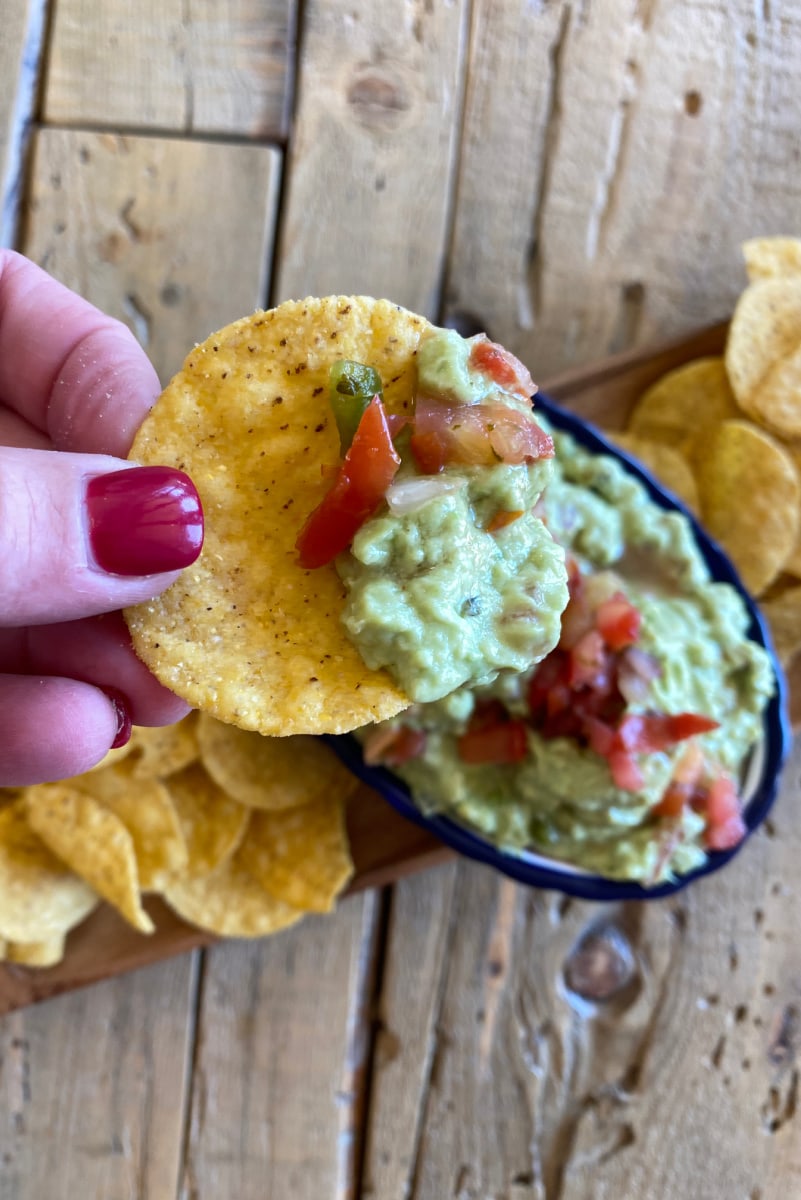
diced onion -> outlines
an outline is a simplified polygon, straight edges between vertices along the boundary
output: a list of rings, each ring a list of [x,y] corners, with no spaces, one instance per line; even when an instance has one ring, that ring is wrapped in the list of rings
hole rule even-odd
[[[466,485],[464,477],[457,478],[439,475],[428,477],[416,477],[392,483],[386,493],[385,498],[392,514],[396,516],[403,516],[415,512],[431,500],[442,495],[458,491]]]

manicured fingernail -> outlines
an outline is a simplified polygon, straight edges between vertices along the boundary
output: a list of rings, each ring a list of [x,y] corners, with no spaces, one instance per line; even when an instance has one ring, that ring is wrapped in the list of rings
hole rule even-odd
[[[121,692],[111,688],[102,689],[112,704],[117,718],[117,732],[110,749],[117,749],[127,744],[130,739],[132,731],[132,716],[127,698]]]
[[[146,575],[185,568],[197,559],[203,544],[203,513],[198,493],[187,475],[170,467],[146,466],[126,469],[94,477],[89,481],[86,491],[90,543],[95,560],[102,570],[122,576]]]

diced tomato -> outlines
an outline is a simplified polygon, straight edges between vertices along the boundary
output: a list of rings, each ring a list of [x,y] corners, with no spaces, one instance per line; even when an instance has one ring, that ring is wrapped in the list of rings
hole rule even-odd
[[[606,693],[609,689],[611,681],[611,657],[599,632],[593,629],[583,635],[570,650],[570,667],[569,682],[572,688],[588,687],[596,691]]]
[[[349,546],[358,530],[379,506],[400,465],[400,458],[394,449],[382,402],[376,397],[370,403],[363,414],[355,435],[333,485],[320,504],[309,516],[296,541],[300,565],[309,569],[319,567],[329,562]]]
[[[674,714],[648,713],[644,714],[626,714],[618,730],[619,745],[630,753],[656,753],[690,737],[717,729],[720,723],[703,715],[689,713]]]
[[[659,802],[652,810],[653,815],[660,818],[676,818],[682,815],[692,796],[692,790],[685,784],[671,780],[662,796]]]
[[[591,749],[600,756],[608,758],[614,749],[616,732],[613,726],[593,715],[587,714],[582,719],[582,729]]]
[[[486,532],[494,532],[506,527],[519,519],[524,514],[524,510],[498,510],[490,520],[486,527]]]
[[[747,831],[744,821],[740,815],[733,815],[720,825],[708,827],[705,833],[705,844],[708,849],[717,850],[724,850],[733,848],[742,841]]]
[[[635,792],[641,789],[644,783],[644,777],[633,755],[623,750],[615,749],[610,754],[608,758],[609,765],[615,786],[623,790]]]
[[[525,722],[520,719],[508,718],[492,725],[483,720],[469,725],[467,730],[458,740],[458,753],[463,762],[473,765],[490,764],[510,764],[518,762],[525,758],[527,753],[527,734]]]
[[[486,375],[502,388],[516,393],[529,399],[537,390],[530,373],[523,363],[503,347],[490,341],[485,335],[480,335],[473,340],[469,360],[470,367]]]
[[[617,592],[609,599],[602,602],[596,610],[596,619],[597,627],[607,646],[614,650],[621,650],[634,644],[639,637],[642,617],[639,611],[626,597],[622,592]]]
[[[397,766],[419,757],[424,753],[427,739],[424,731],[403,725],[388,729],[375,729],[373,736],[368,736],[363,747],[364,761],[369,764],[383,764],[389,766]]]
[[[498,403],[470,405],[447,405],[420,394],[416,401],[411,448],[420,469],[425,474],[435,473],[451,462],[467,465],[492,465],[501,461],[514,464],[528,463],[554,455],[553,441],[530,415]]]
[[[746,827],[742,817],[741,804],[732,777],[722,772],[710,785],[706,799],[706,809],[707,827],[705,833],[705,844],[709,849],[722,850],[731,848],[739,843],[745,835]]]
[[[567,683],[570,666],[568,654],[557,649],[553,651],[540,663],[529,680],[527,702],[529,711],[534,721],[545,714],[550,693],[557,687],[566,688],[569,700],[569,690]]]
[[[683,752],[676,765],[673,776],[660,801],[653,809],[653,816],[675,818],[681,816],[687,807],[695,807],[696,802],[700,797],[704,802],[706,793],[701,780],[705,770],[705,761],[703,753],[697,743],[690,743]]]

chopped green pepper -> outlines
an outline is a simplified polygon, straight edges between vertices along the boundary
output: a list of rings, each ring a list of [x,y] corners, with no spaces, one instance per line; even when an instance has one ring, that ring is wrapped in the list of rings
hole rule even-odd
[[[354,361],[338,360],[332,366],[330,372],[330,401],[339,431],[342,455],[346,453],[350,446],[362,416],[374,396],[382,397],[382,382],[379,374],[374,368]]]

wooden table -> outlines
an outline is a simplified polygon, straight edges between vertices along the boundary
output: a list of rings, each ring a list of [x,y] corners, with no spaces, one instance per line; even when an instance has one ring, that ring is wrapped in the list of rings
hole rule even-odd
[[[305,0],[3,0],[0,51],[0,233],[69,284],[131,325],[166,378],[196,339],[263,302],[332,291],[383,294],[440,320],[479,321],[545,378],[573,364],[684,332],[727,315],[744,280],[738,242],[754,233],[800,232],[801,20],[790,4],[677,0],[531,3],[527,0]],[[478,867],[453,862],[343,902],[338,912],[263,943],[217,945],[9,1015],[0,1022],[0,1199],[311,1200],[575,1200],[592,1198],[769,1200],[801,1195],[801,935],[799,758],[794,759],[773,818],[731,868],[666,902],[602,907],[520,888]],[[622,973],[605,1000],[583,970],[593,945]]]

